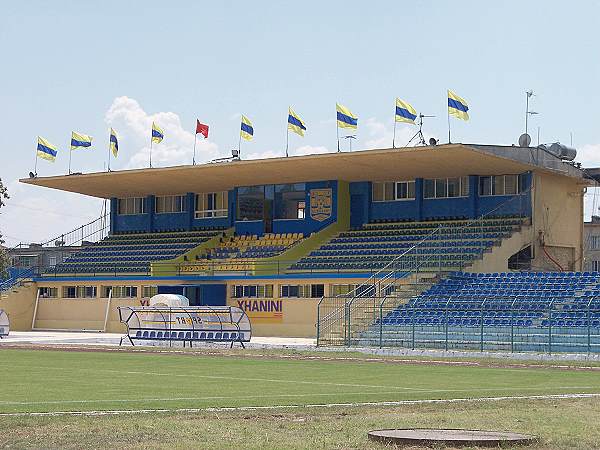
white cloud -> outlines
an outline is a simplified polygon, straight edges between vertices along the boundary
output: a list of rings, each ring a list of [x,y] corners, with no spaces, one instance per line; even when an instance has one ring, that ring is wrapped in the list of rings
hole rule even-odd
[[[385,123],[379,121],[375,118],[370,118],[365,121],[365,124],[369,138],[365,142],[364,148],[369,149],[391,148],[392,146],[394,136],[393,127],[394,126],[392,121]],[[406,146],[408,142],[415,134],[418,130],[417,126],[412,126],[408,124],[403,124],[399,123],[396,126],[395,144],[397,148]],[[415,144],[416,140],[412,141],[411,146]],[[426,136],[426,140],[430,137]]]
[[[59,235],[70,231],[101,216],[102,200],[69,193],[22,184],[15,180],[7,185],[10,197],[0,216],[0,226],[8,247],[12,247],[20,242],[27,244],[33,242],[42,242],[54,238]]]
[[[143,110],[137,101],[125,96],[115,98],[105,116],[105,122],[117,130],[127,144],[137,149],[126,165],[126,168],[142,168],[148,166],[150,155],[150,132],[153,121],[164,130],[165,138],[160,144],[152,144],[152,162],[154,167],[191,164],[193,154],[194,134],[182,127],[180,117],[172,112],[160,112],[149,114]],[[221,156],[217,145],[209,140],[205,140],[201,137],[197,139],[196,150],[196,162],[205,162]]]

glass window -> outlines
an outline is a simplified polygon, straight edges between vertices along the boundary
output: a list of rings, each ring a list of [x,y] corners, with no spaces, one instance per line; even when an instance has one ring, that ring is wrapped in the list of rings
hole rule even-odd
[[[526,173],[524,173],[519,175],[519,184],[518,189],[519,187],[519,193],[522,193],[526,191],[527,183],[527,178],[528,174]]]
[[[145,199],[141,197],[132,197],[130,198],[126,198],[118,199],[118,215],[128,215],[145,214]]]
[[[330,286],[330,296],[346,295],[347,294],[355,289],[355,285],[351,284],[335,284]]]
[[[448,185],[447,192],[447,197],[459,197],[460,195],[460,178],[449,178],[448,180],[447,187]]]
[[[403,181],[396,183],[396,200],[413,199],[415,198],[415,181]]]
[[[306,285],[280,285],[280,297],[285,298],[320,298],[324,296],[324,284],[308,284]]]
[[[304,183],[275,185],[274,189],[275,211],[274,219],[293,219],[304,218],[305,200],[306,196]]]
[[[273,284],[268,284],[266,285],[235,285],[231,286],[231,298],[273,298]]]
[[[503,178],[505,178],[505,195],[514,195],[518,193],[518,179],[519,179],[518,175],[507,175]]]
[[[238,188],[237,203],[237,220],[241,221],[248,220],[263,220],[264,216],[264,209],[265,195],[264,186],[253,186],[249,187],[242,187]]]
[[[96,298],[96,286],[63,286],[63,298]]]
[[[311,293],[310,297],[313,298],[320,298],[324,296],[324,284],[315,284],[311,285]]]
[[[58,296],[58,288],[54,287],[40,287],[38,291],[39,291],[39,297],[42,298],[57,298]]]
[[[491,195],[492,191],[491,187],[492,185],[492,177],[490,176],[480,176],[479,179],[479,193],[482,197],[483,196]]]
[[[469,195],[469,177],[465,176],[466,177],[461,177],[461,196],[465,196],[465,197]]]
[[[228,191],[222,191],[220,192],[206,193],[196,194],[195,203],[195,218],[198,219],[205,218],[228,217]]]
[[[435,180],[431,179],[428,179],[424,180],[424,198],[435,198]]]
[[[504,195],[504,176],[493,176],[492,179],[492,195]]]
[[[142,291],[144,299],[145,298],[150,298],[158,294],[158,287],[156,286],[143,286]]]
[[[444,198],[448,196],[447,193],[447,179],[436,179],[435,182],[435,198]]]
[[[372,185],[372,200],[375,202],[379,202],[384,201],[384,183],[377,182],[373,182]]]
[[[184,205],[185,197],[182,195],[178,195],[176,196],[157,196],[155,199],[155,211],[157,214],[168,213],[179,213],[185,211]]]
[[[523,192],[524,180],[523,174],[519,175],[510,174],[511,175],[479,176],[479,190],[481,196],[498,195],[514,195]]]
[[[107,298],[110,296],[112,298],[137,298],[137,287],[133,286],[102,286],[101,291],[101,295],[103,298]]]
[[[63,290],[62,295],[63,298],[76,298],[77,292],[76,287],[74,286],[63,286]]]

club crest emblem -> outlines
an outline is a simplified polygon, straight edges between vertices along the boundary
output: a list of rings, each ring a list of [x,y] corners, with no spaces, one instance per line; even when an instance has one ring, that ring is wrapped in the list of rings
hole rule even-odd
[[[310,189],[310,215],[313,220],[319,221],[323,221],[331,217],[332,209],[332,189]]]

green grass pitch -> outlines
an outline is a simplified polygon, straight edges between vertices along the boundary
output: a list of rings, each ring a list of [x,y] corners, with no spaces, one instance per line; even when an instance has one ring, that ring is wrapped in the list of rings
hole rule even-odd
[[[258,449],[321,448],[384,448],[367,440],[366,433],[369,429],[396,427],[432,427],[511,430],[540,435],[540,442],[533,448],[596,448],[600,439],[600,398],[548,399],[508,399],[492,402],[418,403],[389,406],[375,403],[409,400],[536,396],[563,394],[600,393],[600,375],[598,370],[507,366],[505,361],[483,361],[479,366],[404,362],[353,354],[270,351],[224,351],[170,352],[76,351],[1,349],[0,400],[0,448],[254,448]],[[97,415],[31,415],[27,414],[75,411],[136,411],[161,410],[152,412]],[[297,408],[233,409],[206,409],[212,408],[260,407],[297,405]]]
[[[5,350],[1,352],[3,372],[0,388],[0,412],[30,412],[165,409],[376,402],[411,400],[584,393],[600,393],[600,376],[597,372],[550,369],[532,369],[408,364],[291,358],[254,358],[230,356],[210,356],[152,353]]]

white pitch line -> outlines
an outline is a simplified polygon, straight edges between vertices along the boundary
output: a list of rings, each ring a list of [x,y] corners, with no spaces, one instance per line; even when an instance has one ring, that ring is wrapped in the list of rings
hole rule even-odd
[[[362,395],[386,395],[403,394],[397,391],[369,391],[365,392],[339,392],[317,393],[291,394],[252,395],[230,396],[177,397],[149,398],[123,399],[100,399],[78,400],[56,400],[34,401],[0,401],[0,405],[17,405],[24,406],[52,404],[82,404],[105,403],[137,403],[157,401],[169,402],[176,401],[230,400],[264,398],[300,398],[304,397]],[[585,386],[560,386],[555,388],[541,387],[479,388],[457,389],[432,389],[419,391],[419,393],[429,393],[433,394],[450,393],[471,392],[475,391],[482,392],[520,391],[561,390],[570,390],[593,389],[595,387]],[[588,393],[584,395],[600,395],[600,393]],[[549,395],[572,395],[570,394],[546,394]],[[386,387],[393,389],[393,386]]]
[[[600,394],[560,394],[554,395],[514,396],[471,398],[439,399],[413,400],[376,402],[346,403],[311,404],[303,405],[246,406],[238,407],[218,407],[196,408],[161,409],[120,410],[92,411],[68,411],[46,412],[32,412],[0,413],[0,417],[26,417],[49,416],[91,416],[158,413],[188,413],[221,412],[298,409],[315,408],[355,407],[374,406],[372,407],[432,404],[509,401],[514,400],[548,400],[600,398]]]

